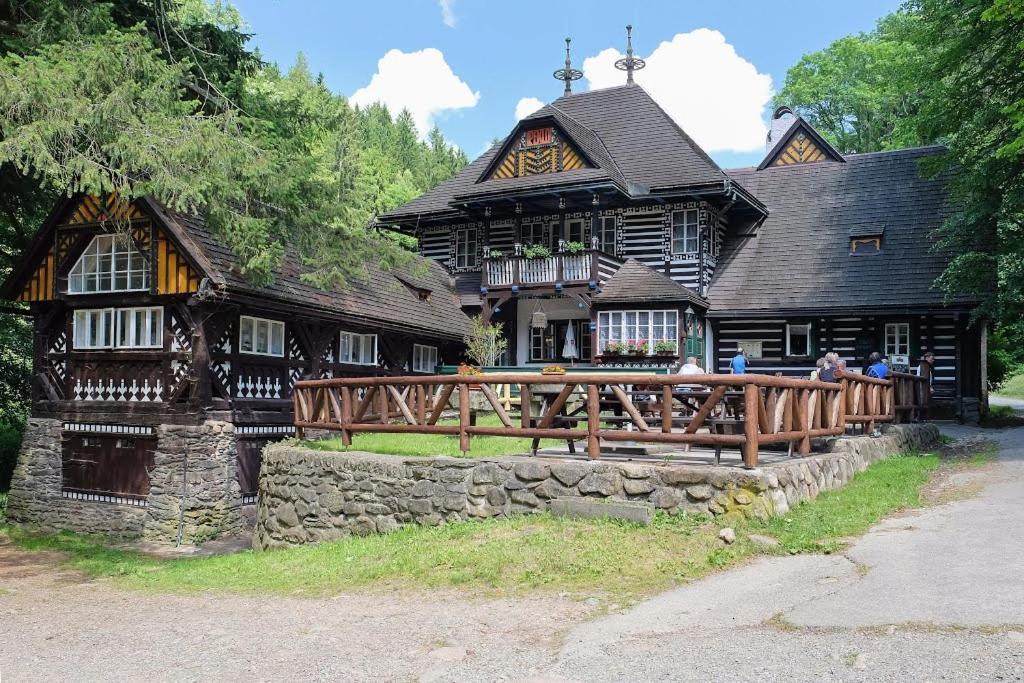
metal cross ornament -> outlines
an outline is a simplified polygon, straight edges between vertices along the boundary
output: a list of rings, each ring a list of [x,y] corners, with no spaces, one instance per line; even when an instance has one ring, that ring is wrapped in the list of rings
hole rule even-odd
[[[620,59],[615,62],[615,67],[620,70],[627,71],[627,84],[634,84],[633,72],[642,69],[646,66],[645,60],[634,56],[631,38],[632,25],[627,25],[627,46],[626,57]]]
[[[571,38],[565,38],[566,48],[566,56],[564,68],[554,71],[553,76],[555,79],[563,81],[565,85],[563,95],[571,95],[571,82],[579,79],[583,77],[582,71],[572,68],[570,54],[570,48]]]

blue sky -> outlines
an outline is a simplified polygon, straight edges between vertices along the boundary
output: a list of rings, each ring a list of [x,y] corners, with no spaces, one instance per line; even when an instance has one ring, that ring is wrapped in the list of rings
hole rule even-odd
[[[573,64],[588,76],[575,84],[575,91],[623,82],[625,77],[611,66],[618,52],[625,51],[625,23],[634,24],[634,50],[650,64],[637,79],[723,167],[748,165],[761,160],[764,125],[770,115],[769,97],[782,85],[787,68],[807,52],[823,48],[840,36],[872,29],[877,19],[899,6],[894,0],[861,0],[857,2],[711,2],[595,0],[584,1],[402,0],[233,0],[255,34],[253,41],[265,58],[287,68],[301,50],[314,70],[323,73],[331,89],[361,102],[381,99],[392,108],[409,106],[417,120],[438,123],[445,135],[474,158],[496,137],[503,137],[515,123],[515,113],[559,97],[563,85],[550,75],[564,60],[564,36],[573,37]]]

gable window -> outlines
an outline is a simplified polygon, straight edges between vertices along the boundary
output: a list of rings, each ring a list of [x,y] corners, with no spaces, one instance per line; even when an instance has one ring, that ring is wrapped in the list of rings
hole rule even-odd
[[[284,356],[284,322],[247,316],[240,316],[239,351],[243,353],[282,357]]]
[[[438,353],[437,347],[417,344],[413,344],[413,351],[412,369],[414,372],[433,373],[437,365]]]
[[[672,212],[672,254],[696,254],[699,249],[699,213],[697,209],[688,209]]]
[[[140,291],[149,289],[149,263],[135,247],[130,237],[126,235],[97,235],[83,253],[70,272],[68,282],[69,292],[74,294]]]
[[[812,326],[809,322],[802,324],[786,324],[786,355],[793,357],[808,357],[812,355]]]
[[[472,268],[478,265],[477,228],[464,228],[456,231],[455,240],[455,264],[456,268]]]
[[[599,219],[598,229],[599,231],[599,249],[603,252],[610,255],[615,255],[616,251],[615,237],[616,235],[616,216],[604,216]]]
[[[678,349],[678,312],[674,310],[666,310],[652,311],[641,310],[637,311],[603,311],[598,313],[599,339],[599,352],[615,355],[623,353],[633,353],[635,349],[641,348],[646,344],[646,354],[654,354],[654,346],[658,341],[669,342]]]
[[[902,356],[909,356],[910,352],[910,327],[909,323],[886,323],[884,329],[885,341],[884,346],[885,354],[891,357]]]
[[[163,348],[163,307],[142,307],[138,308],[79,309],[74,312],[73,321],[73,331],[74,349],[134,348]]]
[[[377,334],[361,334],[342,331],[340,335],[339,354],[339,362],[348,364],[369,365],[376,365],[377,351]]]

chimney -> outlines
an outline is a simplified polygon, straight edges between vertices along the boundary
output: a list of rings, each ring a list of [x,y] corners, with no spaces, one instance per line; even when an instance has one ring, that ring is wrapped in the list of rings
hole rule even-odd
[[[789,130],[796,118],[794,113],[787,105],[778,106],[773,114],[769,132],[766,141],[766,151],[770,151],[782,136]]]

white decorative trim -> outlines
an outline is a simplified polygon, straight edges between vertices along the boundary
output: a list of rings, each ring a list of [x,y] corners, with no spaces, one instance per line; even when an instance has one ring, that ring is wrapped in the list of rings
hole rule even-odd
[[[142,497],[137,498],[112,494],[91,493],[72,490],[62,490],[61,494],[63,498],[83,501],[125,505],[133,507],[146,507],[147,503],[146,499]]]
[[[64,432],[91,433],[96,433],[118,435],[149,436],[155,436],[155,428],[148,426],[142,426],[111,424],[99,424],[68,422],[64,422],[62,426]]]
[[[253,435],[279,435],[294,434],[296,428],[292,425],[234,425],[234,434]]]
[[[85,401],[143,402],[163,403],[163,393],[164,389],[161,380],[157,380],[155,386],[151,386],[147,378],[141,387],[134,378],[128,386],[122,377],[119,386],[115,384],[113,379],[108,379],[106,383],[100,378],[94,386],[91,378],[87,379],[87,383],[83,385],[79,377],[72,391],[74,400]]]
[[[258,376],[254,382],[251,375],[245,377],[240,377],[236,389],[236,397],[247,399],[280,399],[282,396],[281,392],[282,386],[279,377],[266,377]]]

